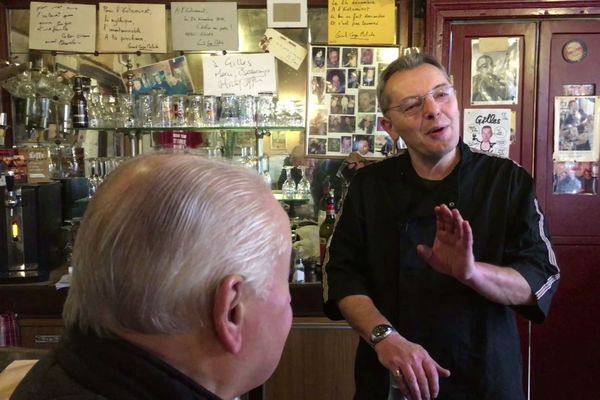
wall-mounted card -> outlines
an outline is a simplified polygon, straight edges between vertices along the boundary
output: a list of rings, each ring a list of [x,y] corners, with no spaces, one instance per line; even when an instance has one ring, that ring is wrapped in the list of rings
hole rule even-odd
[[[94,5],[62,3],[30,2],[29,49],[54,50],[80,52],[94,52],[96,43],[96,9]]]
[[[307,27],[307,0],[267,0],[267,26],[270,27],[280,28],[291,27]]]
[[[273,29],[268,28],[265,33],[261,42],[261,47],[266,51],[274,55],[276,58],[289,65],[297,71],[306,57],[307,51],[304,47]]]
[[[98,34],[98,52],[125,52],[166,53],[167,49],[166,42],[166,13],[164,4],[139,4],[117,3],[99,3]]]
[[[173,50],[238,50],[238,33],[237,2],[216,2],[212,3],[202,2],[172,2],[171,7],[171,22]]]
[[[220,95],[229,93],[238,95],[247,94],[256,95],[261,92],[277,92],[277,74],[275,58],[270,54],[267,53],[263,54],[239,54],[220,56],[203,57],[204,95]]]

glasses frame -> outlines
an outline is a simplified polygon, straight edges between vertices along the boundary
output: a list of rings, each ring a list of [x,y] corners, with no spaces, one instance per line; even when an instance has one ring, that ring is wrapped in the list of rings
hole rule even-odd
[[[383,113],[387,115],[387,112],[394,110],[399,112],[402,115],[406,117],[412,117],[417,115],[422,112],[426,97],[431,97],[437,104],[445,104],[452,96],[456,94],[456,91],[453,85],[449,84],[445,84],[438,86],[423,95],[410,96],[402,99],[398,105],[387,108]],[[410,108],[411,112],[408,112],[406,103],[415,99],[416,101],[413,113],[413,108]],[[446,95],[440,98],[436,98],[433,94],[440,94],[445,93]]]

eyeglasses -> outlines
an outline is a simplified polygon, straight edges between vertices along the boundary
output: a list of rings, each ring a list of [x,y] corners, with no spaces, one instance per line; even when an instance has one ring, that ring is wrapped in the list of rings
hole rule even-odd
[[[427,97],[431,97],[437,104],[446,104],[452,97],[455,94],[454,87],[450,85],[445,85],[436,88],[420,96],[413,96],[405,98],[397,105],[388,108],[384,113],[391,110],[396,110],[405,116],[411,117],[416,115],[422,111],[425,100]]]

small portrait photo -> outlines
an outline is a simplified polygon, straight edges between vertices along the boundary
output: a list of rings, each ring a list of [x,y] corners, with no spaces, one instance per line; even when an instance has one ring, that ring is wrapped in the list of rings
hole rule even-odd
[[[313,47],[312,50],[312,65],[313,69],[323,69],[325,66],[325,51],[326,53],[325,47]]]
[[[313,154],[322,155],[326,154],[326,143],[327,139],[323,138],[311,138],[308,147],[308,154]]]
[[[356,117],[354,116],[347,116],[347,115],[341,117],[340,126],[340,132],[349,133],[354,133],[356,130]]]
[[[353,151],[357,152],[363,156],[373,156],[373,151],[374,141],[373,136],[363,135],[353,135]]]
[[[325,79],[320,76],[313,76],[311,80],[311,90],[312,102],[313,104],[322,105],[324,100],[325,88]]]
[[[338,138],[328,138],[327,141],[327,148],[329,152],[339,152],[340,150],[340,139]]]
[[[559,162],[554,164],[554,193],[575,194],[589,194],[593,195],[597,194],[597,180],[598,168],[596,164],[592,162]]]
[[[355,106],[355,95],[333,95],[332,93],[330,101],[330,114],[354,114]]]
[[[345,86],[346,80],[345,71],[341,69],[333,69],[327,71],[327,75],[326,92],[329,93],[345,93]]]
[[[346,154],[350,154],[352,151],[352,137],[350,136],[342,136],[341,138],[340,151],[341,153]]]
[[[358,119],[357,132],[362,133],[369,134],[373,134],[375,127],[375,114],[359,114]]]
[[[362,76],[363,74],[362,86],[373,87],[375,86],[375,67],[364,67]]]
[[[348,74],[347,84],[347,88],[350,89],[358,88],[360,85],[360,79],[361,75],[359,70],[357,69],[348,69],[347,76]]]
[[[595,95],[595,84],[582,84],[580,85],[562,85],[562,96],[591,96]]]
[[[309,120],[309,135],[327,135],[327,122],[326,111],[320,110],[316,112],[314,117]]]
[[[375,153],[379,153],[376,155],[387,156],[392,152],[393,146],[393,141],[391,137],[387,134],[378,134],[374,136],[374,145]]]
[[[337,133],[343,132],[341,124],[342,124],[342,116],[338,115],[329,115],[328,120],[328,132]]]
[[[327,52],[327,68],[339,68],[340,56],[340,48],[338,47],[328,47]]]
[[[375,90],[365,89],[360,89],[358,92],[358,101],[357,99],[358,107],[358,112],[360,113],[371,112],[375,112],[376,100],[376,95]]]
[[[357,67],[358,63],[358,49],[356,48],[344,48],[342,52],[343,59],[342,57],[343,62],[342,66],[345,67],[349,68],[353,68]]]
[[[361,59],[361,64],[366,65],[372,65],[373,63],[373,49],[371,48],[362,48],[361,51],[361,56],[360,61]]]

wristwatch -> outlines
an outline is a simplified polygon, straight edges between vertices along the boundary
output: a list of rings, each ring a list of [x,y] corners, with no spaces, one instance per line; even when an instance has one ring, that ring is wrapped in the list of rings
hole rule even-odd
[[[397,330],[390,325],[384,324],[376,325],[371,332],[370,337],[370,344],[374,347],[378,343],[396,331]]]

